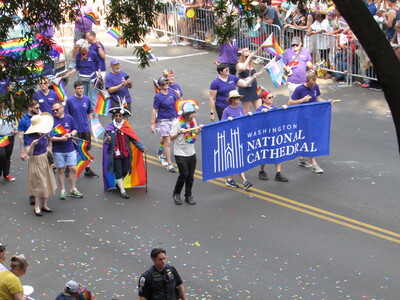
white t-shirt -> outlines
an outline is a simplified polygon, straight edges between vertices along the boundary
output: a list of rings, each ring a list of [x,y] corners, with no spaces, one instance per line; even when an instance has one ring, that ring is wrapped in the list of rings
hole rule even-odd
[[[195,154],[195,145],[187,142],[186,141],[184,134],[180,134],[174,141],[173,139],[174,145],[174,155],[179,156],[183,156],[187,157],[192,156]],[[178,133],[181,128],[179,118],[176,118],[173,122],[172,124],[170,134],[174,134]],[[195,126],[197,126],[197,123],[195,119]],[[187,128],[189,128],[189,124],[187,122]]]

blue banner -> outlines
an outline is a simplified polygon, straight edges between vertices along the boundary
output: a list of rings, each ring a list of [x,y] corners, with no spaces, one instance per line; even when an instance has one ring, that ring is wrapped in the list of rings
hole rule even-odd
[[[240,173],[253,168],[261,164],[274,164],[293,159],[299,156],[313,157],[329,155],[330,141],[331,107],[330,102],[317,102],[313,103],[290,106],[285,110],[281,108],[274,109],[267,112],[257,112],[251,116],[247,115],[236,118],[231,121],[227,120],[205,125],[202,131],[202,163],[203,181]]]

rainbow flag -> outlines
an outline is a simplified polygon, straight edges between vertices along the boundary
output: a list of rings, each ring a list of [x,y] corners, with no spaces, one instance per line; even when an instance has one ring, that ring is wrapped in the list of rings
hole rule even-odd
[[[48,38],[43,37],[41,34],[37,33],[35,37],[39,40],[49,45],[55,50],[59,53],[63,53],[63,48],[59,45],[55,43],[55,42]]]
[[[261,93],[266,90],[266,89],[259,84],[258,83],[256,94],[257,92],[257,94],[259,97]]]
[[[51,130],[49,134],[50,134],[51,137],[58,135],[62,135],[62,136],[67,133],[68,133],[69,130],[65,128],[64,127],[62,124],[59,124]]]
[[[59,101],[63,101],[67,99],[68,97],[64,84],[61,77],[60,78],[56,78],[52,80],[51,81],[52,86],[58,97]]]
[[[88,12],[90,13],[87,13],[83,16],[87,18],[88,18],[95,24],[97,24],[97,19],[94,13],[92,12]]]
[[[154,79],[153,78],[153,82],[155,93],[158,94],[156,93],[160,92],[160,86],[158,85],[158,81]]]
[[[76,172],[77,178],[79,178],[81,174],[85,169],[87,167],[88,167],[91,162],[90,160],[81,160],[83,159],[79,156],[81,155],[77,155],[77,159]]]
[[[94,112],[100,115],[108,116],[108,111],[110,107],[111,101],[111,97],[107,91],[105,90],[98,90],[98,97],[96,105],[94,109]]]
[[[93,160],[94,159],[90,154],[87,149],[89,141],[81,139],[76,139],[78,140],[77,145],[77,149],[78,153],[82,160],[87,161]]]
[[[146,53],[149,60],[156,60],[158,61],[157,57],[153,54],[151,49],[148,45],[144,44],[142,47],[142,48]]]
[[[146,185],[147,180],[146,171],[143,159],[143,155],[141,151],[132,144],[134,143],[129,143],[130,145],[132,155],[131,168],[131,173],[128,173],[123,180],[124,188],[131,188],[137,186],[142,186]],[[115,188],[116,181],[113,173],[108,170],[108,161],[107,150],[109,146],[103,142],[103,176],[104,190],[106,191],[110,189]],[[126,120],[124,122],[120,129],[123,133],[136,140],[140,141],[138,137],[132,128]],[[111,123],[107,126],[106,131],[109,132],[115,130],[115,126]]]
[[[279,56],[283,54],[284,52],[282,48],[280,47],[278,42],[273,33],[270,34],[270,35],[264,42],[261,46],[262,47],[270,53],[275,56]]]
[[[115,39],[118,41],[121,39],[121,34],[118,28],[117,27],[113,27],[111,28],[106,32],[109,34]]]
[[[4,147],[10,144],[10,140],[9,140],[8,136],[3,136],[0,140],[0,147]]]

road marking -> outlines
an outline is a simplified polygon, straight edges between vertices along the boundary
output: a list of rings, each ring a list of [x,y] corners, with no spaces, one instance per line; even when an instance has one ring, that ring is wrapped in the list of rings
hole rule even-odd
[[[232,189],[233,191],[252,196],[299,212],[340,225],[372,235],[386,240],[400,244],[400,233],[398,233],[363,222],[334,213],[303,203],[293,200],[262,190],[252,187],[249,191],[238,189]],[[206,182],[226,188],[225,179],[221,178],[210,180]],[[147,154],[147,162],[157,166],[161,166],[158,158]],[[194,177],[198,179],[202,180],[202,172],[196,169]],[[92,144],[102,148],[102,141],[97,139],[95,140],[99,142],[99,144]]]
[[[208,52],[201,52],[199,53],[189,54],[177,56],[173,56],[163,57],[157,56],[158,61],[170,60],[184,58],[196,56],[199,56],[208,54]],[[136,56],[115,56],[107,55],[105,56],[111,59],[116,59],[132,64],[139,64],[138,59]]]

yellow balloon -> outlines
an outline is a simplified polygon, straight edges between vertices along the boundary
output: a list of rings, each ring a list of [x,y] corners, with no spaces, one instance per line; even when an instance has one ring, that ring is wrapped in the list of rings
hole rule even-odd
[[[191,9],[187,10],[186,14],[188,18],[193,18],[195,16],[195,12],[194,9]]]

